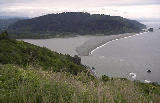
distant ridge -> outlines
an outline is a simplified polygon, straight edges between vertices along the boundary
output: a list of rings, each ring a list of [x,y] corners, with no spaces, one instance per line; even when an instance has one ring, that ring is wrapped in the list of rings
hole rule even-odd
[[[71,34],[73,35],[77,34],[82,35],[90,34],[93,35],[98,34],[105,35],[109,35],[121,33],[132,32],[138,32],[142,30],[142,29],[146,26],[134,20],[125,19],[125,18],[118,16],[113,16],[101,14],[94,14],[92,15],[88,13],[84,12],[64,12],[62,13],[54,14],[50,14],[34,18],[30,19],[22,20],[20,20],[17,22],[8,27],[10,33],[13,34],[18,34],[20,35],[18,36],[23,36],[19,34],[26,34],[24,35],[26,36],[22,35],[27,38],[32,38],[34,37],[33,34],[35,35],[36,34],[42,38],[48,36],[49,37],[53,37],[57,35],[63,36],[61,35],[67,35]],[[32,34],[32,37],[31,37],[27,34]],[[41,34],[43,34],[43,37],[42,36]]]
[[[8,19],[0,19],[0,28],[1,30],[5,29],[9,26],[15,22],[19,20],[22,20],[22,18],[12,18]]]
[[[25,17],[13,16],[0,16],[0,19],[10,19],[14,18],[25,19],[31,19],[29,17]]]

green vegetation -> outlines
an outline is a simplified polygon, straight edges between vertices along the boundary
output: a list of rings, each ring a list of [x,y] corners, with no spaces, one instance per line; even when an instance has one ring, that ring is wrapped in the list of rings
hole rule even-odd
[[[104,75],[102,75],[102,80],[105,81],[109,81],[110,79],[108,76]]]
[[[4,31],[1,35],[0,33],[0,40],[5,39],[3,40],[8,40],[9,36],[8,38],[8,34],[6,30],[5,33]]]
[[[8,32],[11,34],[10,37],[15,38],[45,38],[62,37],[80,35],[98,35],[96,34],[105,35],[113,35],[121,33],[125,33],[138,32],[142,30],[142,28],[146,28],[144,27],[146,26],[134,20],[129,20],[122,17],[117,16],[113,16],[100,14],[96,14],[90,15],[89,13],[79,12],[64,12],[66,13],[52,14],[46,15],[30,19],[22,20],[20,20],[17,22],[8,27]]]
[[[160,100],[160,90],[157,89],[160,88],[160,87],[149,84],[142,84],[138,82],[133,82],[128,80],[124,80],[117,78],[113,78],[105,82],[100,78],[98,79],[93,78],[89,76],[84,73],[80,73],[76,76],[66,72],[61,72],[45,71],[44,72],[42,67],[38,67],[38,68],[31,66],[30,65],[25,68],[22,67],[17,65],[12,65],[9,64],[5,65],[0,65],[0,102],[3,103],[19,103],[17,102],[26,103],[107,103],[143,103],[158,103]],[[143,86],[138,86],[141,85]]]
[[[160,101],[160,86],[156,83],[152,83],[148,84],[137,81],[130,81],[125,78],[110,78],[104,74],[101,78],[95,78],[94,76],[90,75],[81,63],[80,57],[76,56],[72,57],[68,55],[64,55],[54,52],[53,52],[48,49],[43,47],[39,47],[22,41],[18,41],[9,38],[7,32],[3,32],[5,33],[0,34],[0,103],[107,103],[120,103],[118,102],[127,103],[146,103],[150,102],[157,103]]]
[[[78,72],[85,71],[86,73],[86,70],[81,64],[79,58],[75,56],[75,58],[67,54],[67,55],[60,54],[56,52],[52,52],[52,51],[44,47],[40,47],[35,45],[32,45],[28,43],[21,41],[17,41],[13,39],[9,39],[7,35],[8,35],[7,32],[3,32],[5,33],[0,34],[0,63],[5,64],[16,64],[21,65],[25,67],[30,64],[34,66],[40,66],[44,67],[45,70],[50,69],[57,72],[61,71],[65,71],[70,72],[74,74],[77,74]],[[78,59],[79,61],[77,61]]]

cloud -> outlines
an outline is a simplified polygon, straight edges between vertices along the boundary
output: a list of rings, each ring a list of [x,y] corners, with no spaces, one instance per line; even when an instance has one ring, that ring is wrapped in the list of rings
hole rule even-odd
[[[102,7],[101,10],[106,10],[106,9]]]
[[[3,0],[5,1],[1,1],[1,2],[6,4],[15,3],[24,3],[32,1],[38,1],[36,0]]]
[[[118,10],[114,9],[111,10],[114,12],[118,12]]]
[[[0,4],[3,4],[3,2],[0,2]]]
[[[123,12],[124,14],[128,14],[130,12]]]
[[[136,6],[141,5],[160,5],[160,0],[116,0],[118,2],[114,4],[118,6],[133,6],[138,5]],[[114,1],[114,0],[113,0],[113,1]]]
[[[0,15],[14,15],[32,17],[39,16],[52,13],[69,12],[88,12],[94,14],[101,14],[121,16],[128,18],[135,18],[144,17],[148,18],[150,17],[155,18],[153,17],[160,18],[160,0],[75,0],[77,1],[73,0],[4,0],[0,2]]]

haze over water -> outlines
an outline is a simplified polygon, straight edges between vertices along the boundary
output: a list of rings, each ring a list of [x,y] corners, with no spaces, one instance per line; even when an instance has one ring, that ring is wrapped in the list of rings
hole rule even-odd
[[[122,39],[121,39],[111,42],[108,44],[99,49],[94,51],[90,56],[82,56],[82,63],[91,67],[95,67],[98,74],[96,75],[100,76],[103,75],[107,75],[110,77],[125,77],[131,80],[139,80],[143,82],[146,80],[148,81],[152,81],[157,82],[160,84],[160,31],[159,26],[160,28],[160,23],[144,22],[143,23],[150,27],[154,27],[154,32],[149,32],[134,36]],[[25,41],[36,45],[43,46],[44,46],[54,51],[65,54],[69,54],[73,56],[77,54],[75,50],[75,48],[81,45],[86,41],[90,39],[96,38],[97,37],[89,36],[78,36],[80,37],[72,38],[60,38],[33,40],[29,39],[23,40]],[[136,74],[136,78],[131,78],[133,77],[128,74],[132,73]],[[147,70],[151,70],[151,73],[147,73]]]

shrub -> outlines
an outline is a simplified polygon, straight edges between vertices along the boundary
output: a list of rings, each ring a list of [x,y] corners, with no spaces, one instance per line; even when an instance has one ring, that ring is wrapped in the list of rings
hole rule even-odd
[[[108,76],[104,75],[102,75],[102,80],[105,81],[105,82],[110,80],[110,78]]]
[[[0,33],[0,40],[3,39],[8,39],[8,34],[6,30],[5,33],[4,31],[1,35]]]

